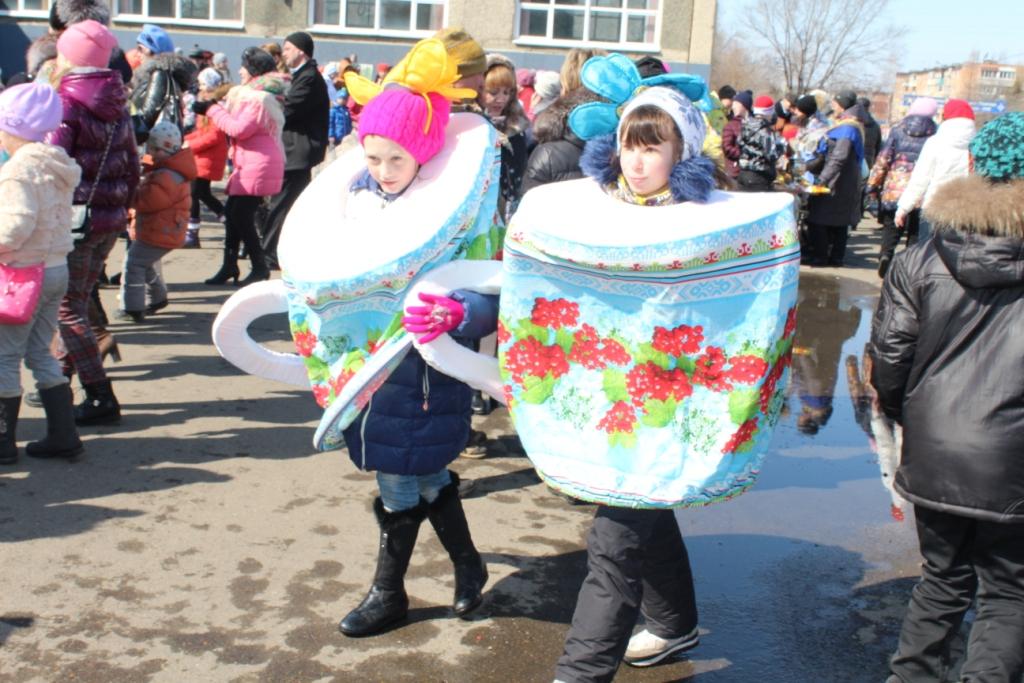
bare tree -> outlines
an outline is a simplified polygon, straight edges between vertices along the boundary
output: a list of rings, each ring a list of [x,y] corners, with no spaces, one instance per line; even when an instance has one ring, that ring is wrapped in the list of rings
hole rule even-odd
[[[788,91],[803,92],[816,88],[826,88],[835,83],[859,80],[864,72],[880,65],[892,54],[893,46],[902,37],[902,30],[881,24],[890,0],[756,0],[747,8],[745,27],[761,38],[773,56]]]
[[[752,49],[746,41],[742,41],[734,34],[727,34],[716,29],[711,65],[711,83],[715,88],[728,84],[740,89],[748,87],[760,90],[774,90],[778,84],[778,77],[766,56],[756,49]]]

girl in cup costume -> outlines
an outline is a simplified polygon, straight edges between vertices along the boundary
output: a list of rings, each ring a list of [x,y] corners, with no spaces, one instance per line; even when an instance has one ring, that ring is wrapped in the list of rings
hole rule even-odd
[[[445,467],[458,456],[469,436],[471,388],[427,366],[417,351],[411,350],[373,397],[370,403],[343,433],[351,458],[364,469],[376,470],[380,493],[373,505],[381,531],[376,573],[367,596],[339,625],[341,632],[350,636],[369,636],[406,617],[409,605],[403,582],[422,520],[428,518],[455,566],[454,612],[462,618],[479,606],[488,571],[472,541],[458,493],[458,478]],[[377,89],[354,73],[346,73],[346,85],[353,96],[366,102],[360,117],[359,138],[365,152],[367,168],[351,185],[346,217],[364,217],[383,211],[411,185],[421,167],[442,149],[451,106],[449,100],[472,96],[472,92],[451,87],[459,75],[440,41],[429,40],[419,43],[372,99],[365,99]],[[419,335],[421,344],[445,332],[465,340],[481,338],[496,329],[496,299],[460,289],[447,296],[420,295],[424,305],[411,307],[403,321],[407,331]]]
[[[579,105],[570,116],[570,127],[588,142],[580,165],[589,178],[537,187],[526,195],[506,235],[499,331],[499,359],[506,400],[525,449],[544,482],[563,493],[599,504],[588,539],[588,568],[555,677],[566,683],[611,682],[622,660],[637,667],[658,664],[699,644],[694,583],[686,548],[672,508],[710,504],[740,494],[754,482],[783,402],[793,322],[799,254],[790,198],[767,194],[729,194],[715,190],[725,179],[702,151],[708,127],[694,103],[707,93],[701,78],[669,73],[641,79],[634,65],[620,54],[588,60],[581,74],[585,85],[609,101]],[[646,627],[630,637],[641,612]],[[631,235],[623,224],[644,226]]]

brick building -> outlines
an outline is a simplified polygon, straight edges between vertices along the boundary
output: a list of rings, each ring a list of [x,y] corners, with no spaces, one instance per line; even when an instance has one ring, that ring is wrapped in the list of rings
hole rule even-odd
[[[1024,66],[998,63],[993,61],[961,63],[921,70],[897,73],[892,96],[892,111],[894,120],[902,118],[915,97],[926,96],[935,98],[941,103],[950,98],[959,98],[969,100],[979,114],[996,114],[1009,110],[1019,110],[1024,104],[1021,95],[1024,84]]]
[[[395,63],[415,41],[445,26],[462,26],[489,51],[500,51],[524,67],[558,69],[567,50],[573,47],[598,47],[633,55],[654,54],[675,68],[709,76],[717,0],[111,0],[114,31],[123,47],[131,47],[142,23],[158,23],[169,31],[176,44],[188,52],[195,46],[227,53],[234,67],[243,48],[299,30],[308,30],[317,42],[316,57],[321,64],[355,52],[362,63]],[[45,30],[49,0],[0,0],[0,64],[5,75],[24,69],[24,48]]]

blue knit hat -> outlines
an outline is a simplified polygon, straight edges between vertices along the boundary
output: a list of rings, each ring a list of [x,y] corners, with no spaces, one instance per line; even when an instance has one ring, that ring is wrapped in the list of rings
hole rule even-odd
[[[158,26],[153,24],[144,24],[142,30],[137,38],[137,43],[149,49],[153,54],[170,53],[174,52],[174,45],[172,40],[165,30]]]
[[[970,144],[970,150],[973,160],[974,172],[991,180],[1001,181],[1024,178],[1024,113],[1016,112],[1005,114],[991,121],[980,129]]]

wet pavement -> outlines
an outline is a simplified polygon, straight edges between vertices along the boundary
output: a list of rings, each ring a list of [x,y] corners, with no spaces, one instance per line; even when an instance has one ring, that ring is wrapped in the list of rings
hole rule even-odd
[[[87,431],[87,457],[76,463],[25,462],[0,472],[0,570],[5,586],[0,603],[0,681],[550,681],[585,570],[583,542],[594,507],[571,505],[542,486],[518,447],[503,409],[477,421],[491,438],[487,459],[455,462],[453,466],[477,485],[465,504],[475,538],[491,570],[486,606],[469,622],[451,617],[451,569],[442,547],[425,526],[409,573],[410,623],[380,636],[352,641],[336,633],[336,621],[361,598],[374,567],[376,536],[370,509],[374,481],[337,453],[313,453],[309,442],[318,416],[310,395],[239,374],[216,355],[208,340],[209,325],[227,291],[190,283],[217,268],[216,248],[171,254],[164,270],[172,284],[172,307],[141,326],[115,325],[126,360],[110,369],[126,413],[123,425]],[[893,462],[893,434],[871,409],[862,362],[878,287],[836,274],[806,271],[801,278],[801,305],[788,407],[759,481],[750,492],[730,502],[677,513],[694,565],[703,641],[687,660],[646,670],[622,668],[618,681],[881,681],[919,565],[910,509],[905,515],[887,485]],[[23,407],[21,441],[42,435],[41,411]],[[255,325],[262,337],[283,337],[280,321],[268,317]]]

